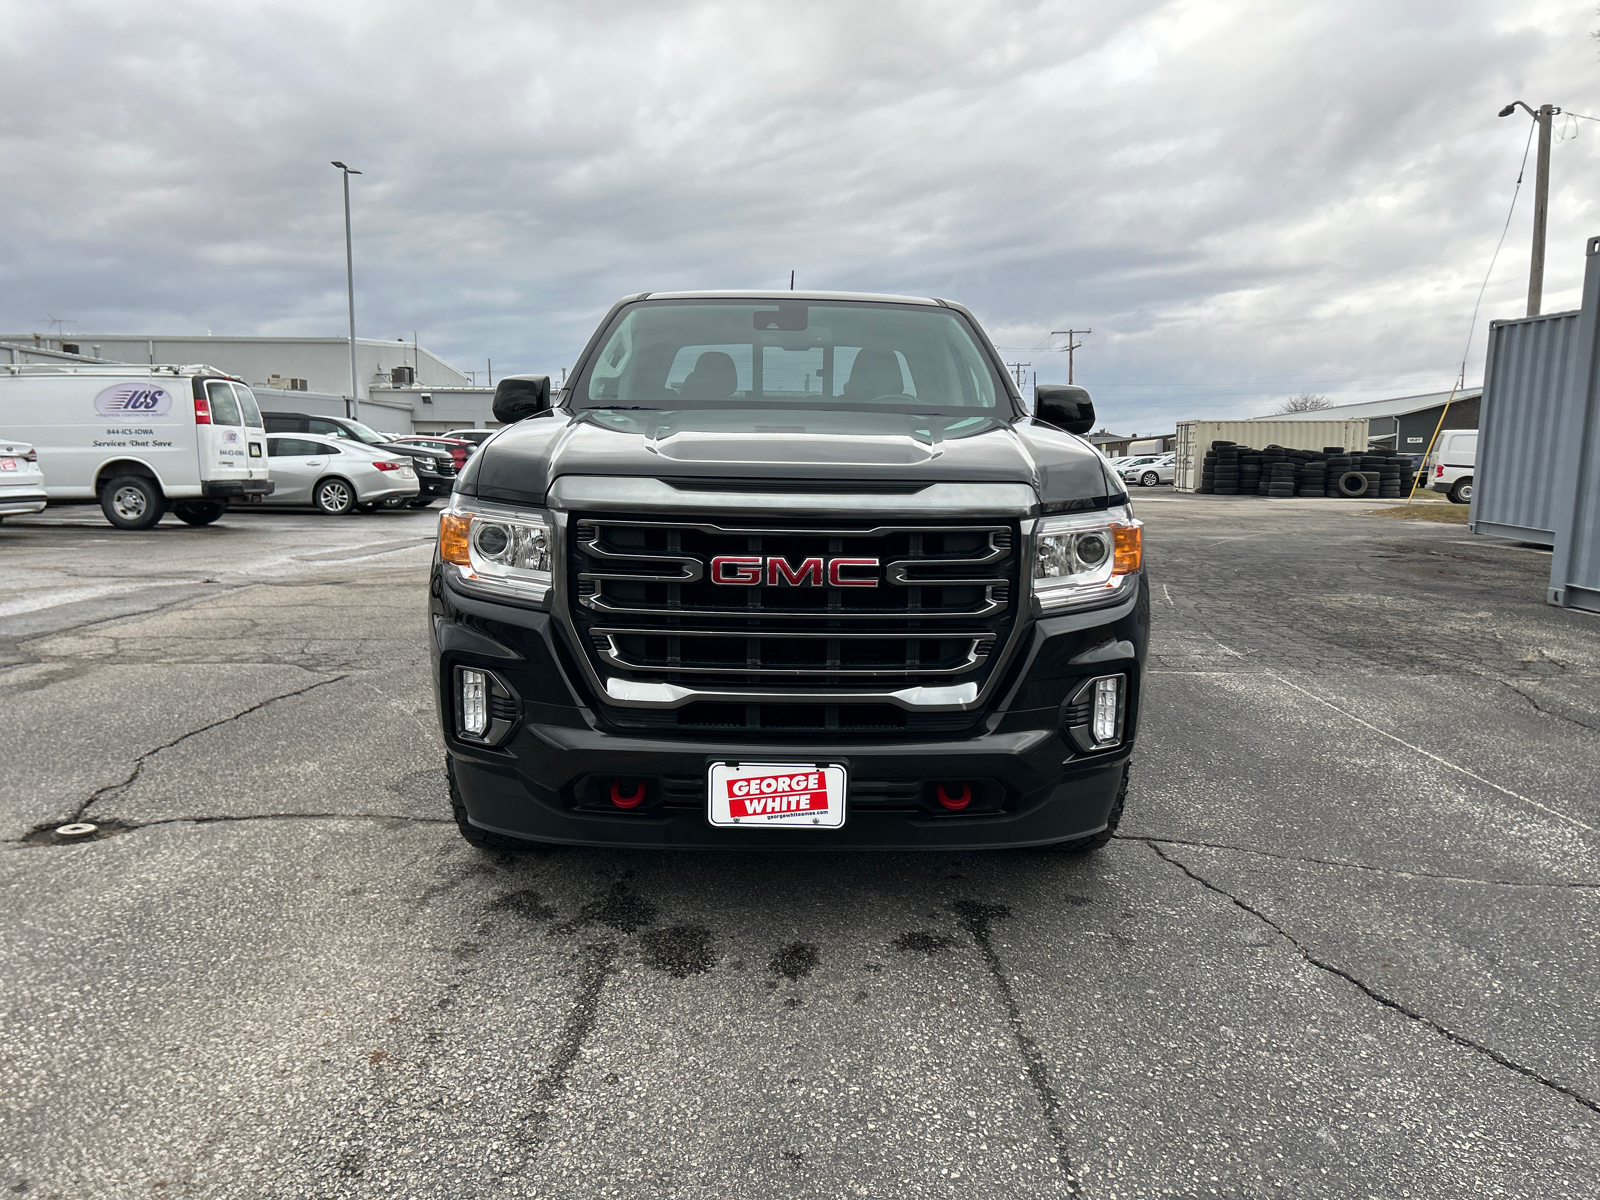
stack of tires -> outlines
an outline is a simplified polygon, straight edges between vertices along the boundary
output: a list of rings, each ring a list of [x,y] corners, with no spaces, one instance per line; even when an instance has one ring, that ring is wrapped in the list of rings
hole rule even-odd
[[[1271,444],[1260,451],[1230,441],[1214,441],[1204,456],[1197,493],[1222,495],[1255,494],[1276,498],[1301,497],[1400,499],[1409,493],[1415,481],[1409,458],[1373,452],[1349,452],[1341,447],[1325,447],[1320,451],[1293,449]]]

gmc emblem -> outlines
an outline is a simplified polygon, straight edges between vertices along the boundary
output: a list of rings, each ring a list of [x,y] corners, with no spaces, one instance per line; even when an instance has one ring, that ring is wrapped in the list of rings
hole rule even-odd
[[[877,587],[880,562],[877,558],[824,558],[820,556],[805,558],[795,568],[783,557],[741,556],[716,556],[711,561],[711,580],[714,584],[744,586],[780,586],[825,586],[840,587]],[[873,569],[872,577],[844,575],[846,569]]]

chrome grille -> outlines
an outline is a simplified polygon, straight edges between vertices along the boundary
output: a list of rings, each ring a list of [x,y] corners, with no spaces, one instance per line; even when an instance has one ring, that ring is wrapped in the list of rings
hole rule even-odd
[[[600,676],[679,684],[693,689],[771,690],[774,700],[804,699],[807,692],[848,693],[985,681],[1014,624],[1013,599],[1018,590],[1017,528],[1003,523],[898,525],[814,523],[740,525],[580,516],[569,523],[568,586],[571,617],[582,647]],[[857,577],[876,574],[876,586],[828,586],[818,567],[803,586],[786,582],[810,560],[877,559],[877,568],[848,568]],[[785,564],[783,574],[765,566],[762,585],[746,586],[712,582],[711,562],[720,556]],[[827,721],[831,727],[849,726],[847,715]]]

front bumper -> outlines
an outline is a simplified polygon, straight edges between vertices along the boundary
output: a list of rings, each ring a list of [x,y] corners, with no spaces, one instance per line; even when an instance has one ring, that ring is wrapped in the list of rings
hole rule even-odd
[[[459,595],[447,583],[435,564],[431,588],[431,645],[438,712],[458,790],[470,822],[484,830],[544,842],[625,847],[814,850],[863,849],[977,849],[1041,845],[1089,835],[1105,829],[1134,744],[1148,623],[1148,585],[1115,608],[1036,620],[1026,631],[993,701],[965,735],[858,738],[744,733],[736,740],[690,731],[656,734],[616,728],[579,679],[562,625],[545,613]],[[824,762],[843,764],[848,773],[845,825],[837,830],[716,828],[707,821],[705,783],[709,764],[720,761]],[[1124,673],[1128,689],[1124,739],[1116,748],[1086,755],[1062,731],[1062,705],[1088,678]],[[487,667],[513,694],[514,722],[503,742],[492,749],[457,738],[452,683],[456,666]],[[929,800],[937,781],[973,781],[981,803],[964,812],[946,812]],[[606,809],[605,787],[613,778],[646,782],[648,801],[633,810]]]
[[[275,482],[269,479],[248,479],[244,480],[224,480],[202,481],[201,488],[201,497],[221,499],[251,496],[267,496],[272,494],[275,489]]]

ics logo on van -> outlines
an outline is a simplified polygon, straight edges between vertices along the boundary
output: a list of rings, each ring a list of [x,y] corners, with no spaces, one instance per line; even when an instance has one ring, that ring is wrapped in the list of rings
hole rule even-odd
[[[144,383],[122,383],[101,391],[95,398],[94,405],[96,412],[104,416],[132,415],[149,416],[161,416],[168,412],[172,404],[172,397],[166,390],[156,385]]]

